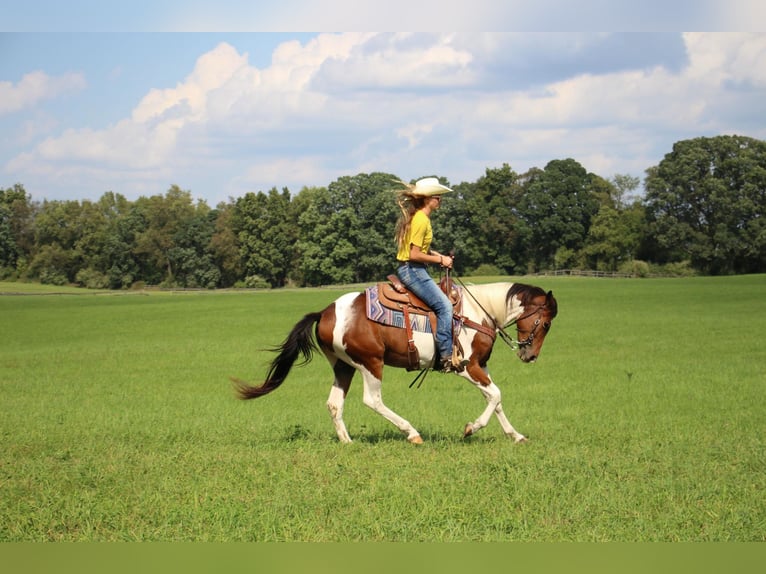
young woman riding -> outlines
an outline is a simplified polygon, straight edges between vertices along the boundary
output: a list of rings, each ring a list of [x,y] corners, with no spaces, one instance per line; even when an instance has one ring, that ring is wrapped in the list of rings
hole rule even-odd
[[[396,228],[396,238],[398,246],[397,258],[398,262],[397,275],[403,284],[430,307],[436,313],[437,321],[436,344],[440,359],[437,368],[446,373],[462,370],[460,357],[453,357],[452,304],[447,296],[430,276],[427,269],[427,264],[438,264],[449,270],[453,265],[453,258],[448,255],[444,255],[430,248],[433,238],[430,214],[440,207],[443,194],[453,190],[441,184],[436,177],[428,177],[417,181],[414,185],[401,182],[405,187],[397,191],[398,203],[402,212]]]

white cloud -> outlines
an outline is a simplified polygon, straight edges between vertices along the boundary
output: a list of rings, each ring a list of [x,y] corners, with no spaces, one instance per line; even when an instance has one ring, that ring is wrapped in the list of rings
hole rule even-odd
[[[42,138],[47,134],[55,131],[58,127],[59,123],[52,115],[48,113],[35,111],[30,117],[22,121],[20,129],[15,139],[18,145],[22,147],[26,147]]]
[[[203,119],[209,94],[229,81],[238,71],[247,66],[247,57],[240,55],[231,45],[221,43],[218,47],[199,58],[193,71],[182,84],[170,89],[152,89],[133,111],[132,118],[137,124],[167,118],[169,112],[183,108],[185,110],[176,115],[176,120]]]
[[[296,181],[314,182],[316,186],[326,185],[336,176],[325,166],[323,158],[317,157],[304,156],[299,158],[292,158],[288,157],[256,159],[249,165],[241,178],[235,178],[232,182],[235,190],[259,191],[257,190],[268,191],[262,187],[262,181],[271,181],[278,182],[284,178],[284,174],[291,174]],[[281,188],[276,182],[272,187]],[[298,192],[299,188],[291,191]]]
[[[766,87],[766,35],[754,33],[687,33],[685,37],[691,60],[688,75],[706,83],[718,86],[727,81],[748,84],[761,88]]]
[[[452,88],[471,85],[475,79],[470,70],[472,55],[467,49],[456,48],[453,41],[454,35],[417,35],[409,33],[396,33],[362,37],[342,59],[335,57],[324,60],[314,82],[317,87],[332,93],[345,90],[370,90],[390,88],[401,90],[416,90],[424,88]]]
[[[406,148],[411,149],[417,146],[422,141],[423,137],[429,134],[433,131],[434,125],[433,123],[421,124],[423,123],[412,123],[395,130],[397,136],[407,140],[408,144]]]
[[[100,129],[71,129],[49,137],[11,161],[5,168],[25,182],[25,174],[87,182],[99,192],[121,186],[142,192],[154,180],[156,193],[174,183],[202,194],[233,195],[288,185],[294,192],[304,185],[328,185],[336,176],[386,170],[405,178],[438,172],[454,182],[476,180],[486,168],[508,163],[519,172],[554,159],[572,156],[590,170],[608,178],[617,172],[638,175],[661,159],[675,141],[692,136],[748,129],[752,137],[766,136],[762,115],[747,110],[763,111],[763,91],[766,86],[766,34],[691,34],[659,37],[596,35],[396,34],[320,34],[307,43],[285,42],[275,49],[270,66],[261,69],[249,63],[248,56],[225,42],[199,57],[191,72],[173,87],[150,89],[125,119]],[[197,181],[216,190],[199,189]],[[652,42],[660,42],[662,49],[651,49]]]
[[[688,26],[684,29],[699,30],[742,31],[762,31],[764,21],[766,21],[766,5],[760,0],[709,0],[705,11],[708,15],[706,26],[696,27]]]
[[[210,94],[216,90],[247,64],[246,57],[241,56],[230,46],[223,44],[199,58],[194,69],[184,82],[171,89],[153,89],[138,103],[131,116],[103,129],[68,129],[58,137],[49,137],[40,143],[33,154],[25,154],[10,162],[8,167],[11,171],[29,169],[38,161],[67,162],[93,162],[139,170],[157,168],[173,161],[179,132],[190,124],[207,121],[207,100]]]
[[[54,99],[62,95],[79,91],[86,87],[86,83],[82,74],[70,73],[55,77],[50,76],[41,71],[34,71],[24,75],[17,84],[7,81],[0,81],[0,116],[33,107],[41,101]]]

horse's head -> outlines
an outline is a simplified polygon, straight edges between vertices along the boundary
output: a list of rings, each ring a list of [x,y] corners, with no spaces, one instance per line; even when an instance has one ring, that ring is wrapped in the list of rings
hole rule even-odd
[[[551,291],[546,292],[539,288],[533,287],[528,290],[519,294],[523,309],[516,321],[518,345],[518,355],[521,360],[528,363],[535,362],[539,355],[544,341],[550,329],[552,321],[557,316],[557,302]]]

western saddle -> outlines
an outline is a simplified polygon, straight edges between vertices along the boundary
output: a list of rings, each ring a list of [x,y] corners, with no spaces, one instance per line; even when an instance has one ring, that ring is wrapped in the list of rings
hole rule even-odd
[[[427,317],[431,325],[432,333],[436,334],[436,315],[426,303],[406,288],[395,274],[387,275],[388,282],[378,282],[378,295],[381,305],[402,312],[404,316],[404,323],[408,344],[408,370],[414,370],[418,368],[419,362],[419,352],[414,342],[410,314],[423,315]],[[460,328],[464,325],[495,338],[495,332],[490,328],[475,322],[462,315],[462,290],[456,287],[449,276],[445,276],[438,285],[451,301],[453,306],[453,346],[459,357],[463,357],[463,351],[458,339]]]

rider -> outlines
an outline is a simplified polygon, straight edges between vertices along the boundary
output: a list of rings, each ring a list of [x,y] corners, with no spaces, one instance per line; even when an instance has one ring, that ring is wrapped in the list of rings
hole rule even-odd
[[[453,190],[441,184],[436,177],[429,177],[418,180],[414,185],[400,182],[405,188],[397,191],[399,205],[402,212],[396,227],[396,238],[398,246],[397,258],[398,264],[397,275],[404,285],[427,304],[436,313],[437,319],[436,344],[440,359],[437,365],[442,372],[454,372],[462,370],[460,357],[453,357],[452,314],[452,303],[428,273],[427,264],[439,264],[443,267],[449,269],[453,267],[453,258],[430,249],[433,235],[429,214],[439,208],[443,194]]]

